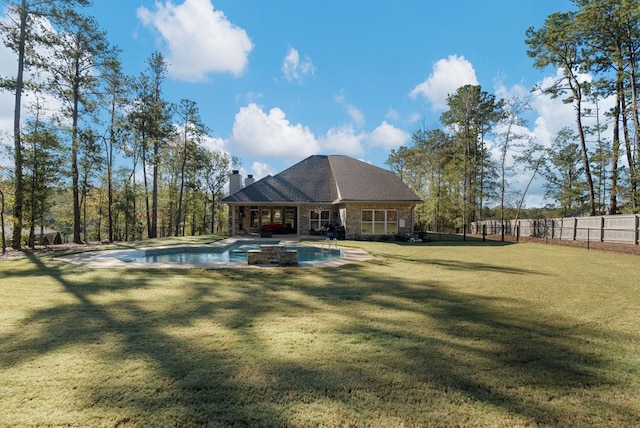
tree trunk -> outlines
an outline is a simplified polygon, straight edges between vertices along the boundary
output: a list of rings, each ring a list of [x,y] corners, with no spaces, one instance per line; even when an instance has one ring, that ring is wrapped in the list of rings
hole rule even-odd
[[[72,117],[72,172],[73,208],[73,242],[77,244],[82,243],[81,234],[81,213],[79,187],[78,154],[78,148],[79,144],[78,139],[78,127],[79,91],[76,84],[74,86],[73,108]],[[78,67],[77,61],[75,66]]]
[[[596,209],[595,194],[591,171],[590,168],[590,164],[584,131],[584,128],[582,122],[582,108],[581,110],[582,100],[581,91],[579,83],[575,82],[576,86],[574,92],[576,95],[576,118],[583,163],[585,176],[587,183],[589,193],[590,209],[590,216],[596,216]]]
[[[620,114],[620,89],[618,84],[616,99],[616,105],[613,114],[613,139],[612,144],[611,167],[610,190],[609,214],[611,215],[616,214],[618,209],[617,204],[618,180],[618,164],[620,145],[620,134],[619,130]]]
[[[158,193],[159,173],[159,169],[160,145],[158,141],[154,141],[153,164],[152,204],[151,223],[149,238],[157,238],[157,230],[158,208]]]
[[[13,240],[12,247],[19,250],[21,247],[23,220],[24,189],[23,182],[23,165],[21,135],[21,102],[23,89],[27,23],[28,13],[27,0],[22,0],[22,4],[20,10],[20,30],[18,52],[18,67],[16,81],[14,116],[14,160],[15,174],[14,217]]]
[[[625,149],[629,170],[629,181],[632,207],[634,212],[637,212],[637,176],[635,164],[633,157],[633,152],[628,125],[628,119],[626,114],[622,114],[622,126]],[[626,103],[626,98],[622,90],[621,97],[621,111],[625,113],[627,108]]]

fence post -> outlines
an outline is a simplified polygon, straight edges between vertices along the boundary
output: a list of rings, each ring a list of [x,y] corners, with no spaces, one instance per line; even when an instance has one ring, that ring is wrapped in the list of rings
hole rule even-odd
[[[546,217],[544,221],[545,239],[545,243],[548,243],[549,234],[548,231],[548,227],[547,220]],[[553,232],[553,226],[554,222],[552,218],[551,222],[552,228],[552,234]]]
[[[482,227],[482,241],[484,242],[486,239],[486,224],[483,224]]]
[[[574,225],[573,226],[573,240],[575,241],[577,238],[577,231],[578,219],[574,217],[573,221]]]
[[[604,242],[605,228],[604,230],[605,224],[605,219],[602,215],[601,219],[600,232],[600,242]]]
[[[635,215],[635,245],[637,245],[639,244],[639,240],[640,218],[638,215]]]
[[[517,225],[516,223],[516,242],[519,242],[520,230],[520,222],[519,220]]]

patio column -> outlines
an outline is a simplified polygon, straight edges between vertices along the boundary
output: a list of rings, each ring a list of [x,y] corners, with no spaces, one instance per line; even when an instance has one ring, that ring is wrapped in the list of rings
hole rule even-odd
[[[232,211],[232,219],[231,232],[231,236],[235,236],[236,234],[236,208],[234,205],[231,211]]]

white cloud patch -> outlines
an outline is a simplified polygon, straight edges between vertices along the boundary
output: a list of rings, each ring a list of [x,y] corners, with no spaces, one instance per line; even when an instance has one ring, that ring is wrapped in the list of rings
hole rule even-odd
[[[433,67],[432,72],[426,80],[415,87],[409,94],[410,97],[415,99],[419,96],[426,98],[432,105],[435,110],[444,110],[446,107],[446,100],[447,96],[454,93],[460,87],[468,84],[477,85],[478,81],[472,64],[463,57],[455,55],[451,55],[446,59],[439,60]]]
[[[538,142],[546,146],[549,146],[559,131],[564,127],[576,128],[576,111],[573,104],[565,104],[562,100],[563,96],[553,98],[549,95],[545,94],[540,91],[534,91],[532,105],[536,117],[533,131]],[[605,122],[604,113],[610,109],[615,105],[615,96],[610,97],[599,101],[600,118],[601,124]],[[542,80],[537,86],[544,88],[550,87],[555,82],[563,76],[563,72],[560,68],[554,76],[549,76]],[[583,124],[587,126],[592,126],[596,123],[594,117],[583,117]],[[584,81],[591,80],[591,76],[585,75],[579,77]],[[595,107],[587,102],[584,102],[583,108],[592,107],[595,111]]]
[[[365,117],[361,110],[355,106],[347,102],[346,97],[343,91],[341,93],[334,97],[335,101],[339,104],[343,106],[346,110],[353,124],[359,127],[363,126],[365,122]]]
[[[393,109],[394,108],[389,108],[385,117],[388,119],[393,120],[398,120],[400,117],[400,115],[397,110]]]
[[[226,151],[225,146],[225,140],[221,138],[217,137],[205,137],[203,144],[205,147],[211,151],[218,152],[224,152]]]
[[[233,151],[245,155],[255,157],[277,157],[283,159],[297,159],[304,158],[319,151],[319,146],[313,134],[308,127],[298,124],[291,124],[284,113],[280,108],[272,108],[267,114],[257,105],[252,103],[245,107],[241,108],[235,117],[230,143],[233,147]]]
[[[282,68],[281,68],[285,78],[288,82],[295,81],[302,82],[304,77],[315,74],[316,69],[310,57],[305,55],[304,59],[301,62],[300,56],[298,51],[292,47],[289,47],[288,53],[283,61]]]
[[[227,72],[237,76],[245,70],[253,45],[245,30],[231,23],[222,11],[215,10],[210,0],[185,0],[182,4],[176,5],[170,1],[154,3],[157,10],[153,11],[141,6],[137,11],[138,17],[143,24],[158,31],[168,50],[167,59],[169,72],[177,78],[189,81],[197,81],[205,79],[207,74],[215,72]]]
[[[405,131],[395,127],[384,121],[370,134],[369,139],[372,145],[375,146],[381,147],[387,150],[395,149],[407,143],[411,136]]]
[[[364,153],[363,143],[367,136],[367,133],[359,133],[350,125],[330,129],[320,140],[320,143],[323,149],[329,152],[339,154],[344,154],[353,156],[365,154]]]
[[[408,133],[384,121],[370,133],[359,130],[352,124],[331,128],[323,135],[316,138],[309,128],[300,124],[293,124],[287,119],[284,111],[279,108],[272,108],[267,112],[256,104],[252,103],[243,108],[236,114],[231,137],[227,141],[226,148],[241,156],[269,158],[276,158],[286,160],[297,160],[313,154],[324,153],[343,154],[353,156],[363,156],[368,147],[380,147],[388,150],[406,144],[410,137]],[[252,168],[257,179],[274,172],[267,164],[254,164]]]
[[[274,175],[278,173],[269,165],[265,163],[259,162],[253,162],[252,166],[253,176],[256,181],[269,175]]]

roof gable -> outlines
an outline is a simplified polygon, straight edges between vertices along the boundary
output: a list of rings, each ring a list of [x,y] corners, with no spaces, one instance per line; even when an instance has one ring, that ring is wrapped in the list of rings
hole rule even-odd
[[[338,191],[339,201],[406,201],[419,202],[420,200],[416,195],[396,174],[356,159],[346,156],[332,155],[329,159]]]

